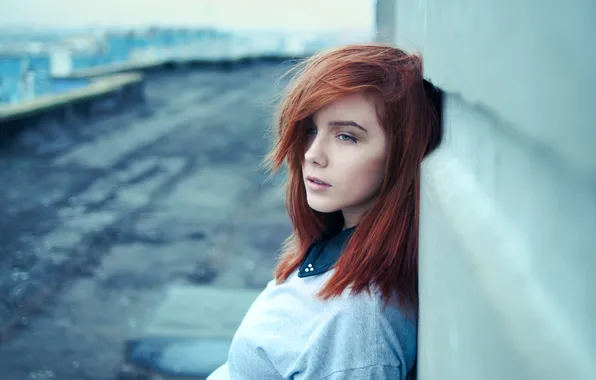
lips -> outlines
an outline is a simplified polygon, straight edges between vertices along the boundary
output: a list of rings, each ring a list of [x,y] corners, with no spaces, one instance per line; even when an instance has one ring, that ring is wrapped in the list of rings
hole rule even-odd
[[[324,186],[328,186],[331,187],[331,185],[320,179],[316,177],[312,176],[308,176],[307,179],[309,181],[316,184]]]

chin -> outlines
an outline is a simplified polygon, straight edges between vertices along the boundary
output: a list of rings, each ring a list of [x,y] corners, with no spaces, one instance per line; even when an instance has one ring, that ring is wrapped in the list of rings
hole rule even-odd
[[[332,213],[342,209],[332,204],[330,202],[320,201],[311,200],[307,200],[308,205],[314,210],[318,212],[325,213]]]

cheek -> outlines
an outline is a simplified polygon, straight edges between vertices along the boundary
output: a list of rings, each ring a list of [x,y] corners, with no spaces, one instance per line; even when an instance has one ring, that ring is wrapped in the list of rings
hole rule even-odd
[[[352,164],[346,167],[351,168],[351,170],[347,170],[345,178],[346,190],[358,188],[356,195],[366,195],[364,193],[374,192],[379,189],[384,179],[385,156],[375,155],[358,160],[354,160]]]

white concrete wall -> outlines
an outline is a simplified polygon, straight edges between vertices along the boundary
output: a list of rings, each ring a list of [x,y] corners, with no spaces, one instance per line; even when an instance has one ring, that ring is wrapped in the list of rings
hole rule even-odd
[[[381,0],[372,0],[376,2],[375,6],[376,40],[380,42],[392,43],[395,35],[395,29],[396,23],[394,22],[395,14],[396,1],[392,0],[391,1]]]
[[[420,322],[419,379],[463,380],[520,379],[596,379],[596,116],[596,52],[593,41],[596,31],[596,2],[589,0],[551,1],[473,0],[379,0],[378,6],[394,10],[393,24],[382,28],[395,30],[391,42],[408,50],[423,52],[426,77],[445,91],[444,140],[440,148],[424,162],[423,175],[420,262],[421,317]]]

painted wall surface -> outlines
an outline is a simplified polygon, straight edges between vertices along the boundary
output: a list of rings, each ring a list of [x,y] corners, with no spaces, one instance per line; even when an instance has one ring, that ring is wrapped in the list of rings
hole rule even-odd
[[[420,320],[419,379],[496,379],[596,379],[596,147],[596,119],[593,112],[596,101],[596,50],[591,47],[596,30],[596,3],[588,0],[557,1],[469,0],[379,0],[377,6],[394,15],[378,20],[392,24],[381,28],[395,31],[390,42],[409,51],[422,53],[425,60],[425,76],[445,91],[444,118],[444,139],[439,149],[424,162],[421,215],[420,268],[421,315]]]

